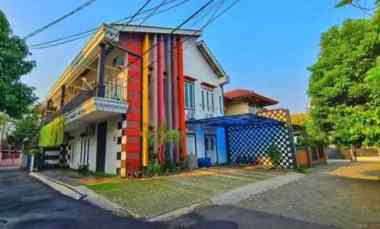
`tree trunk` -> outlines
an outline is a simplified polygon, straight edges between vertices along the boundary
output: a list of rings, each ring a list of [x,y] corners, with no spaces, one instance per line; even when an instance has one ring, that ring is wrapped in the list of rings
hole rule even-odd
[[[357,160],[356,155],[356,148],[354,144],[351,144],[351,150],[350,151],[351,155],[351,159],[352,161],[356,161]]]

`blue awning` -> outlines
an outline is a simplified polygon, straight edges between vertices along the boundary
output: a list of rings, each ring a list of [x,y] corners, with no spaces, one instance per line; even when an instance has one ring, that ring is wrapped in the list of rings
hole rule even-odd
[[[274,125],[283,125],[284,123],[274,119],[264,117],[249,113],[249,114],[234,115],[226,116],[215,117],[202,119],[194,120],[187,121],[187,125],[191,127],[192,126],[201,125],[199,126],[206,127],[225,127],[238,126],[247,125],[251,126]]]

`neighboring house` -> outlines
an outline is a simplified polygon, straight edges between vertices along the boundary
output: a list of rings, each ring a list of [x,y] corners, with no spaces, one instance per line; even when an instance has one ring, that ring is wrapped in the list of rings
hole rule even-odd
[[[258,94],[249,90],[239,89],[224,93],[224,107],[225,115],[220,117],[211,117],[187,121],[188,129],[194,133],[196,153],[198,158],[206,158],[210,161],[212,165],[235,164],[258,164],[269,161],[268,151],[274,144],[281,154],[280,166],[284,168],[294,168],[295,164],[295,149],[293,139],[292,130],[289,125],[290,121],[289,111],[286,109],[276,109],[268,110],[263,107],[277,104],[277,101]]]
[[[245,89],[236,89],[224,93],[224,98],[225,108],[224,110],[226,115],[233,115],[250,113],[255,114],[259,110],[267,106],[270,106],[278,104],[278,101],[264,96],[257,93],[253,91]]]
[[[228,163],[227,152],[227,147],[226,149],[227,141],[225,131],[226,128],[206,126],[198,123],[203,123],[208,122],[205,120],[214,120],[215,115],[203,114],[196,117],[203,119],[202,122],[190,121],[191,125],[188,129],[191,134],[189,138],[189,147],[196,153],[198,158],[209,158],[212,165],[217,164],[224,164]],[[234,115],[250,113],[256,114],[256,110],[265,106],[277,104],[278,102],[260,95],[252,91],[240,89],[224,93],[224,99],[218,98],[219,107],[224,109],[224,115]],[[200,100],[202,103],[201,110],[210,110],[207,104],[214,104],[215,102],[208,98],[209,94],[207,88],[211,87],[204,84],[202,87],[207,89],[202,91]],[[222,114],[222,110],[218,111]]]
[[[195,151],[194,130],[187,130],[186,120],[220,116],[224,115],[223,98],[223,85],[229,82],[228,77],[201,37],[201,31],[180,29],[173,32],[173,28],[146,26],[118,25],[102,25],[85,45],[74,60],[66,69],[54,84],[44,102],[45,124],[49,124],[58,117],[64,117],[64,142],[67,162],[71,168],[77,169],[82,166],[88,166],[89,170],[124,176],[130,175],[148,165],[149,157],[149,140],[150,132],[156,133],[159,128],[179,129],[181,137],[179,147],[158,145],[158,160],[162,163],[168,160],[175,162],[196,153],[200,155],[206,150],[206,146]]]
[[[297,166],[305,166],[310,167],[315,165],[322,164],[326,163],[327,158],[326,155],[326,150],[324,146],[310,146],[306,139],[307,138],[306,127],[307,122],[309,122],[311,118],[308,113],[296,113],[291,115],[291,124],[292,122],[294,140],[297,150]]]

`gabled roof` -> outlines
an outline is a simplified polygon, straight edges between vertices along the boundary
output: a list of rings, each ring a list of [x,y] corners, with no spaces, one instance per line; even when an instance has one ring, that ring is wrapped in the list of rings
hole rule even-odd
[[[236,89],[224,93],[224,97],[226,101],[231,101],[246,100],[253,103],[264,106],[277,105],[279,102],[273,99],[259,94],[251,90],[243,89]]]
[[[163,34],[172,34],[176,35],[193,36],[197,37],[201,36],[201,32],[200,30],[188,29],[178,29],[174,32],[172,31],[176,28],[157,26],[137,25],[130,24],[132,25],[118,24],[113,23],[112,24],[108,24],[104,25],[106,26],[113,29],[113,30],[117,30],[119,32],[125,32],[142,33]]]
[[[230,82],[229,76],[226,73],[211,51],[203,40],[202,40],[197,43],[197,47],[198,47],[201,53],[209,64],[215,73],[219,78],[223,78],[225,80],[221,83],[223,84],[226,84]]]

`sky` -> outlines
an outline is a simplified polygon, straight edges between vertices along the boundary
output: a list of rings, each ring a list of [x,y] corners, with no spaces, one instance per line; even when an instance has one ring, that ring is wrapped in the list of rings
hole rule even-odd
[[[240,88],[250,89],[280,101],[279,107],[289,108],[292,113],[305,111],[308,101],[307,90],[309,74],[307,67],[313,64],[318,58],[320,35],[334,25],[338,25],[348,18],[361,18],[366,16],[357,9],[349,7],[337,9],[334,6],[337,0],[303,0],[275,1],[241,0],[237,5],[204,30],[203,38],[231,79],[225,90]],[[71,17],[28,40],[29,45],[54,39],[89,29],[97,26],[104,22],[111,22],[133,14],[146,0],[97,0],[95,3]],[[18,0],[0,0],[0,9],[5,13],[14,33],[21,37],[65,14],[85,2],[87,0],[36,0],[32,1]],[[75,42],[52,48],[40,50],[32,50],[30,58],[36,61],[37,65],[33,71],[22,78],[23,82],[36,88],[36,95],[42,100],[47,94],[49,89],[83,46],[87,39],[83,39]],[[208,0],[191,0],[185,5],[163,14],[152,17],[144,24],[164,26],[176,26],[203,5]],[[191,22],[185,28],[199,28]],[[153,0],[151,4],[155,5],[162,0]],[[225,0],[226,5],[233,0]]]

